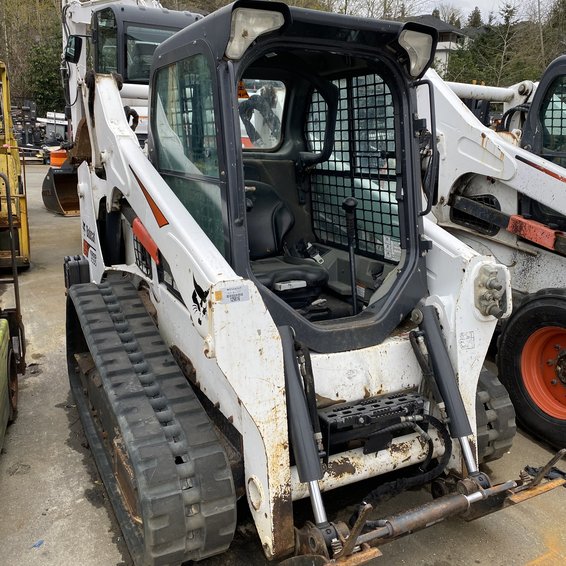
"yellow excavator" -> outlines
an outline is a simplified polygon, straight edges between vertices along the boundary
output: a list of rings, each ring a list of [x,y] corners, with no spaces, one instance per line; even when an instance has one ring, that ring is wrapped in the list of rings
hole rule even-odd
[[[14,138],[10,113],[10,93],[5,63],[0,62],[0,263],[2,270],[0,278],[0,289],[3,295],[0,304],[0,450],[3,445],[7,425],[15,419],[17,410],[18,390],[18,374],[25,373],[25,338],[21,312],[18,281],[18,266],[29,266],[29,237],[25,188],[21,180],[19,155],[17,146]],[[14,306],[7,308],[4,290],[8,285],[12,285]]]
[[[25,335],[20,303],[16,249],[16,229],[14,225],[15,217],[12,213],[12,209],[8,206],[7,221],[8,249],[11,274],[2,273],[0,280],[0,287],[3,296],[0,305],[0,450],[2,449],[5,437],[6,427],[15,420],[17,413],[18,391],[18,374],[24,375],[26,366],[25,359]],[[11,195],[11,188],[8,176],[0,170],[0,185],[9,202]],[[12,285],[12,307],[6,307],[5,287]]]
[[[30,264],[30,247],[29,230],[25,181],[22,177],[22,167],[20,161],[19,150],[14,136],[11,116],[10,89],[6,65],[0,61],[0,173],[4,173],[8,179],[13,191],[9,199],[4,184],[0,183],[0,269],[10,268],[12,259],[11,255],[8,218],[8,211],[11,210],[13,220],[15,243],[16,263],[19,268],[27,268]]]

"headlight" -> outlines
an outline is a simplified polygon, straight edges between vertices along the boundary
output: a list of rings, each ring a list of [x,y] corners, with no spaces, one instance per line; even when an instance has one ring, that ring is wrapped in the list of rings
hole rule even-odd
[[[268,10],[261,10],[249,8],[236,8],[232,14],[230,38],[228,42],[225,54],[227,58],[236,60],[241,58],[245,51],[256,38],[266,33],[279,29],[284,25],[285,21],[284,15],[280,12]]]
[[[430,61],[432,56],[433,36],[410,29],[406,29],[401,32],[398,41],[401,47],[403,47],[409,56],[410,62],[409,73],[414,77],[420,76],[422,72]]]

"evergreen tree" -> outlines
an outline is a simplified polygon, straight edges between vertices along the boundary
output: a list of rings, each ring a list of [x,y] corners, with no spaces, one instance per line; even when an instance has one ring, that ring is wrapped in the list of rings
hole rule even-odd
[[[60,76],[59,64],[61,53],[61,33],[55,35],[55,40],[49,43],[39,42],[33,44],[29,52],[29,64],[27,73],[28,97],[36,102],[38,116],[45,116],[48,111],[64,111],[63,89]]]
[[[546,61],[542,61],[542,65],[546,65],[557,56],[566,52],[566,0],[555,0],[549,12],[546,24],[543,29],[543,34],[545,45],[545,51]]]
[[[476,6],[472,12],[470,14],[468,18],[467,25],[469,27],[474,28],[478,28],[482,27],[483,23],[482,21],[480,9]]]

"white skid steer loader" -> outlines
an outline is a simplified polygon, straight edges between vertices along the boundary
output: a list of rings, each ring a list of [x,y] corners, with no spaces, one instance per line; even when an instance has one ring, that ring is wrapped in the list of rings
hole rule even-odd
[[[520,423],[533,434],[559,448],[566,446],[566,195],[566,107],[563,101],[566,87],[566,57],[562,56],[550,65],[537,85],[528,80],[508,88],[446,83],[431,69],[426,76],[434,90],[436,135],[439,155],[438,182],[433,212],[439,224],[482,254],[490,255],[510,269],[513,289],[513,314],[501,326],[497,349],[499,377],[509,392]],[[495,102],[503,107],[501,125],[495,130],[487,126]],[[425,89],[420,89],[419,109],[426,113],[431,99]]]
[[[423,216],[418,140],[426,125],[416,115],[416,86],[434,57],[436,33],[424,26],[361,19],[288,7],[281,3],[242,0],[196,21],[155,48],[149,81],[149,135],[145,152],[129,125],[120,92],[121,78],[88,68],[82,37],[68,35],[65,55],[78,96],[72,112],[91,148],[77,169],[84,254],[66,259],[68,372],[86,434],[135,564],[178,564],[226,552],[237,524],[236,502],[245,496],[266,558],[279,560],[295,555],[309,563],[364,564],[379,555],[383,543],[453,515],[479,516],[564,483],[526,476],[494,486],[478,468],[478,459],[502,456],[514,431],[514,416],[508,397],[495,384],[477,406],[478,380],[496,322],[510,310],[511,293],[507,268],[478,254]],[[371,517],[373,506],[387,493],[444,479],[456,475],[458,490],[395,517]],[[373,477],[376,485],[347,525],[326,514],[325,498],[329,490]],[[293,502],[307,497],[312,505],[312,521],[294,528]],[[386,482],[379,478],[394,470],[401,475]],[[115,32],[116,46],[123,45],[124,37]]]

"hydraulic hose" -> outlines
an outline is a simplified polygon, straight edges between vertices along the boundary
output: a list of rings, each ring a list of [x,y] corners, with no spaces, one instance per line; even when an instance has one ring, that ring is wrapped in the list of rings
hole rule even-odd
[[[530,107],[530,103],[523,103],[525,104],[520,104],[507,110],[502,116],[500,125],[496,131],[509,131],[510,122],[513,115],[518,112],[527,113]]]
[[[415,356],[423,374],[424,379],[431,389],[433,397],[437,403],[443,402],[441,395],[435,380],[433,371],[429,361],[421,349],[418,339],[423,340],[423,336],[421,332],[411,331],[409,335],[410,342],[414,352]]]

